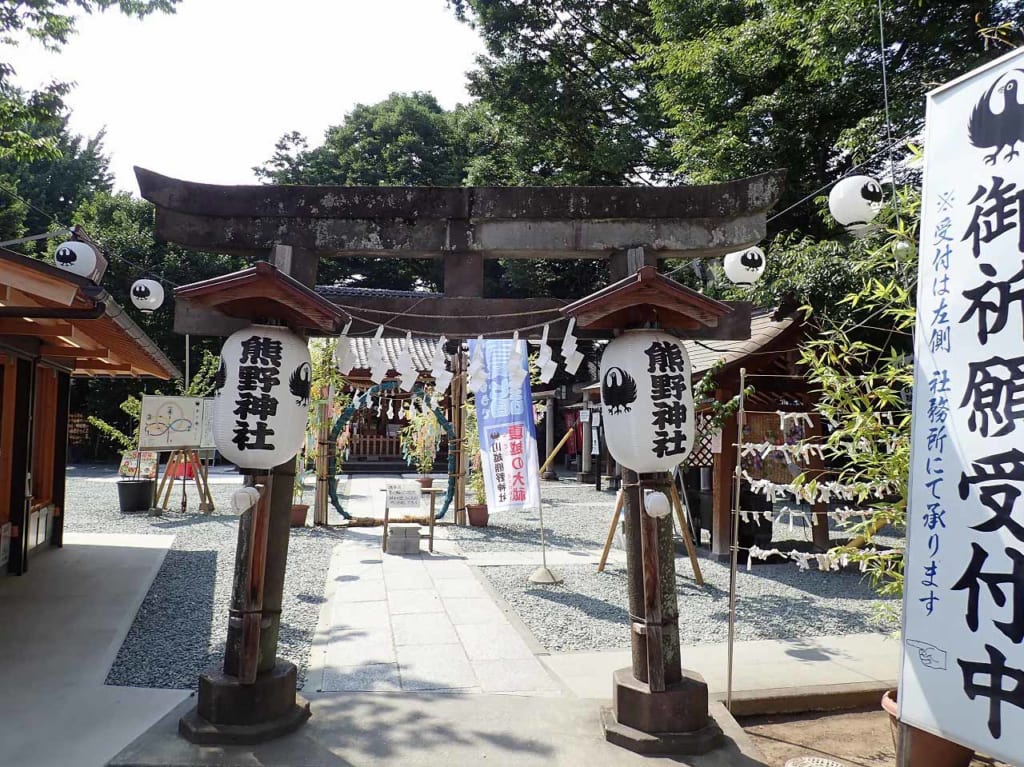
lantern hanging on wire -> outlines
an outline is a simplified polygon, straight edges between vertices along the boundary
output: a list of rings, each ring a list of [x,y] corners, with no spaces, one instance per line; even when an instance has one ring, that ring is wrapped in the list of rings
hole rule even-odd
[[[736,285],[747,286],[753,285],[762,275],[766,266],[765,254],[762,249],[755,245],[745,250],[729,253],[724,257],[723,264],[725,273],[728,279]]]
[[[691,450],[694,438],[694,411],[691,384],[692,368],[683,341],[660,330],[628,330],[608,344],[602,356],[600,375],[605,435],[609,451],[616,462],[641,474],[668,471],[678,465]]]
[[[83,241],[71,240],[60,244],[55,251],[55,262],[58,267],[98,283],[102,278],[107,266],[106,258],[91,244]]]
[[[224,457],[244,470],[268,470],[294,458],[304,442],[311,388],[311,360],[306,342],[283,326],[251,325],[232,334],[225,342],[221,352],[222,386],[217,389],[214,405],[214,439],[216,447]]]
[[[162,305],[164,298],[164,291],[162,286],[158,281],[150,279],[139,279],[133,283],[130,293],[133,304],[144,313],[151,314]]]
[[[862,229],[876,217],[881,209],[883,200],[883,193],[881,185],[876,179],[862,174],[843,178],[834,185],[829,195],[829,209],[834,219],[841,225],[852,228],[854,231]]]

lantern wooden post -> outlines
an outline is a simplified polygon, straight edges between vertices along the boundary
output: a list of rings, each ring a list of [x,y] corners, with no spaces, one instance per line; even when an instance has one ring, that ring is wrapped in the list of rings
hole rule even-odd
[[[247,482],[265,486],[256,508],[242,514],[224,668],[212,669],[200,675],[197,706],[179,720],[179,733],[194,744],[215,745],[258,743],[293,731],[310,717],[309,704],[297,695],[297,670],[294,664],[277,658],[290,525],[290,510],[296,471],[295,455],[303,442],[310,397],[311,365],[305,339],[308,334],[337,335],[348,316],[308,288],[265,262],[249,269],[177,289],[176,294],[198,306],[252,322],[277,322],[276,326],[252,324],[235,333],[224,343],[215,404],[215,436],[219,451],[247,474]]]
[[[621,469],[632,658],[632,666],[613,672],[613,707],[602,709],[601,718],[607,741],[644,754],[702,754],[715,748],[722,740],[722,730],[709,713],[708,686],[699,674],[681,668],[675,572],[675,554],[671,515],[657,518],[645,511],[644,489],[669,495],[672,476],[666,471],[684,458],[695,439],[691,366],[679,338],[653,328],[694,329],[715,324],[730,312],[729,307],[709,299],[659,274],[652,266],[639,266],[636,273],[562,310],[582,329],[617,328],[622,332],[605,350],[601,363],[604,438]],[[640,434],[649,425],[652,412],[663,421],[656,434]]]

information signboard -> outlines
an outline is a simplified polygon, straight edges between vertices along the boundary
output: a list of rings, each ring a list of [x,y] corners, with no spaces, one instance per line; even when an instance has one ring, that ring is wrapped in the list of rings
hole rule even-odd
[[[202,398],[158,395],[144,395],[141,401],[139,449],[163,451],[200,447],[203,425],[203,415],[204,407]]]
[[[1024,489],[1024,290],[1024,157],[1021,147],[1024,76],[1024,51],[1015,52],[929,94],[925,143],[926,157],[920,242],[911,462],[903,624],[904,647],[899,694],[901,720],[1016,765],[1024,762],[1024,503],[1018,504]]]

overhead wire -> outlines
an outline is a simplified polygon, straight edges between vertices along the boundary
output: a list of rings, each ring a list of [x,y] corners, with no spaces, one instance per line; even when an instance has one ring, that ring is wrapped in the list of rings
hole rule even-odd
[[[58,227],[58,231],[41,234],[1,243],[0,248],[53,237],[65,232],[75,233],[75,229],[61,222],[57,217],[33,204],[4,183],[0,181],[0,190],[21,202],[31,209],[43,216]],[[102,241],[88,233],[83,227],[77,227],[83,232],[90,243],[96,245],[106,257],[115,259],[125,264],[134,270],[139,277],[156,274],[153,269],[140,266],[124,256],[108,248]],[[161,274],[155,276],[159,281],[173,288],[180,286]]]

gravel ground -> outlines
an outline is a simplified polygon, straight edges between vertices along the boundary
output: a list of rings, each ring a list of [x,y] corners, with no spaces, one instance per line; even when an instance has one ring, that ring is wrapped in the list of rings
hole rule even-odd
[[[741,566],[737,581],[738,604],[737,637],[741,640],[797,638],[867,632],[893,628],[878,620],[881,609],[893,601],[878,599],[860,572],[801,571],[794,563],[772,564],[756,563],[749,572]],[[626,573],[622,566],[608,566],[603,574],[592,565],[552,568],[565,580],[557,586],[534,585],[526,579],[534,567],[505,566],[480,568],[485,576],[550,652],[625,648],[629,646]],[[547,544],[556,549],[595,549],[603,546],[614,505],[614,494],[569,482],[542,484]],[[700,564],[706,585],[697,587],[680,542],[676,564],[682,643],[693,644],[725,641],[727,637],[729,568],[701,551]],[[491,515],[488,528],[451,528],[451,536],[466,552],[537,550],[540,538],[537,515]],[[774,538],[779,542],[809,539],[809,534],[797,522],[791,532],[788,523],[773,526]]]
[[[180,513],[180,483],[175,486],[170,505],[172,510],[160,517],[119,513],[115,483],[97,479],[111,476],[111,470],[70,469],[68,474],[66,531],[89,533],[173,534],[176,538],[144,601],[106,679],[106,684],[144,687],[195,688],[201,672],[222,662],[238,529],[237,516],[230,509],[229,498],[241,481],[211,483],[216,510],[212,515],[201,515],[194,485],[188,486],[188,512]],[[331,553],[342,534],[313,528],[291,529],[278,656],[296,664],[303,684],[313,633],[317,625]]]

